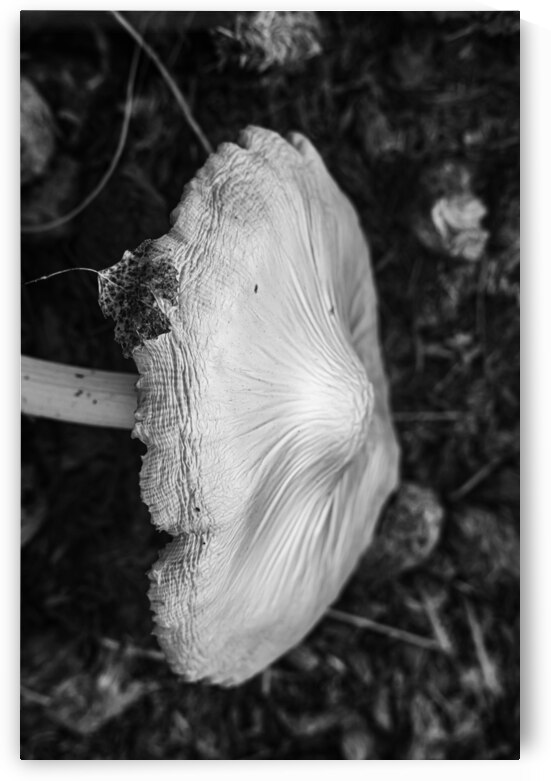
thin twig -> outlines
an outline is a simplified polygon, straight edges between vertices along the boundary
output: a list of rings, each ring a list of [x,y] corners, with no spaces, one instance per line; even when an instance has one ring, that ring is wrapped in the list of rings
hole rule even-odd
[[[445,411],[441,412],[423,411],[417,412],[393,412],[393,419],[397,422],[413,422],[417,421],[424,422],[440,422],[453,421],[458,419],[464,414],[459,411]]]
[[[203,131],[193,116],[190,108],[186,100],[172,77],[151,46],[146,42],[142,36],[127,20],[119,11],[111,11],[112,14],[118,22],[133,38],[145,52],[155,65],[175,98],[186,120],[207,154],[213,153],[213,148]]]
[[[471,34],[477,30],[477,24],[470,24],[466,26],[455,32],[447,34],[443,36],[443,40],[447,42],[451,42]]]
[[[486,688],[492,695],[497,696],[501,693],[502,689],[497,674],[496,667],[489,655],[484,640],[482,629],[471,605],[469,601],[465,599],[464,603],[467,616],[478,661]]]
[[[160,651],[140,648],[130,644],[124,645],[117,641],[110,638],[105,637],[100,640],[102,646],[108,650],[121,651],[125,656],[136,658],[142,658],[160,662],[166,662],[166,656]]]
[[[89,272],[94,274],[100,279],[100,286],[102,282],[117,288],[126,293],[125,288],[121,285],[113,281],[105,271],[101,271],[87,267],[71,267],[73,268],[59,270],[25,282],[24,285],[29,285],[48,280],[51,278],[68,273],[77,272]],[[136,299],[141,303],[147,304],[147,302],[142,298]]]
[[[483,368],[486,379],[488,379],[487,358],[487,339],[486,316],[486,290],[488,271],[488,264],[486,256],[483,256],[480,266],[479,277],[477,285],[476,310],[476,325],[480,340],[483,356]]]
[[[64,225],[86,209],[98,196],[103,190],[112,176],[121,158],[127,140],[133,105],[133,94],[140,52],[140,48],[136,47],[129,74],[127,85],[124,117],[118,144],[115,153],[107,170],[102,178],[96,186],[80,204],[66,214],[49,222],[38,225],[21,225],[21,232],[28,234],[40,233],[55,229]]]
[[[365,617],[346,613],[339,610],[332,609],[328,611],[328,616],[343,623],[359,628],[375,632],[379,634],[429,650],[442,652],[443,650],[440,644],[433,639],[424,637],[393,627],[374,621]]]
[[[21,684],[20,690],[23,697],[27,700],[36,704],[46,707],[50,705],[51,701],[51,697],[44,695],[33,690]]]
[[[99,278],[100,294],[102,289],[100,285],[105,284],[117,288],[126,294],[127,292],[124,287],[110,278],[109,274],[105,271],[101,271],[87,267],[71,267],[73,268],[59,270],[25,282],[25,286],[48,280],[54,277],[68,273],[77,272],[89,272],[95,274]],[[137,296],[136,301],[142,304],[153,311],[155,307],[143,298]],[[153,295],[156,301],[155,293],[146,284],[145,288]]]
[[[500,457],[494,459],[486,464],[462,485],[448,496],[450,501],[455,502],[463,498],[468,494],[476,487],[490,476],[490,475],[499,465],[504,458]]]
[[[81,271],[93,273],[100,277],[102,276],[102,272],[95,269],[90,268],[86,267],[71,267],[73,268],[59,270],[25,282],[24,285],[29,285],[34,284],[38,282],[45,281],[51,278],[68,273],[76,272],[77,271]]]
[[[441,649],[445,654],[450,655],[453,653],[453,645],[446,630],[443,625],[435,605],[435,601],[428,595],[424,589],[420,589],[420,596],[426,615],[430,622],[435,636],[439,644]]]

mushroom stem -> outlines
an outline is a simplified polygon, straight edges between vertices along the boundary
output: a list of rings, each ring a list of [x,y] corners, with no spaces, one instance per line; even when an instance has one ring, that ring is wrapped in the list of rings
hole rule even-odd
[[[134,425],[134,412],[137,406],[136,375],[101,371],[56,363],[23,356],[21,360],[21,409],[23,414],[88,425],[127,429],[132,429]]]

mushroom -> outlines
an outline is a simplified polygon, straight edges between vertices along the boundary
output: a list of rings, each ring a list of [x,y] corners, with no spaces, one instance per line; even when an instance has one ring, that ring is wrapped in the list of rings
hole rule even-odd
[[[378,343],[376,300],[366,243],[353,207],[331,178],[314,146],[300,134],[291,134],[287,141],[274,132],[249,126],[234,144],[222,144],[188,186],[171,217],[172,230],[157,240],[146,242],[100,275],[100,306],[116,323],[115,337],[139,368],[138,399],[133,434],[148,446],[141,473],[141,493],[156,526],[174,536],[151,571],[150,598],[155,617],[155,632],[173,670],[189,680],[204,680],[224,685],[237,685],[259,672],[301,640],[334,601],[371,540],[380,510],[398,480],[398,448],[389,413],[386,382]]]

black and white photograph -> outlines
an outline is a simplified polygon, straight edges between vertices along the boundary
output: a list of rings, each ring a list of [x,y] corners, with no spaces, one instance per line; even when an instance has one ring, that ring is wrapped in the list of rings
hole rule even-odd
[[[519,760],[520,745],[520,12],[503,10],[287,11],[27,10],[20,13],[20,320],[21,372],[20,557],[20,759],[27,760]]]

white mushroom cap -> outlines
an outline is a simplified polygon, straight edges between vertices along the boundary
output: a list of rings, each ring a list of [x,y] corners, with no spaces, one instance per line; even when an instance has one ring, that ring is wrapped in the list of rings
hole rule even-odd
[[[141,475],[142,495],[157,526],[175,536],[151,571],[151,597],[158,638],[174,670],[188,678],[233,685],[249,678],[302,639],[336,597],[371,538],[380,508],[397,482],[398,450],[388,411],[386,387],[378,344],[376,302],[366,244],[353,208],[331,178],[316,150],[302,135],[294,134],[286,141],[267,129],[247,128],[235,144],[223,144],[184,191],[181,202],[172,214],[173,229],[165,236],[130,253],[108,272],[100,294],[103,310],[117,318],[117,336],[136,362],[140,375],[134,434],[148,446]]]

